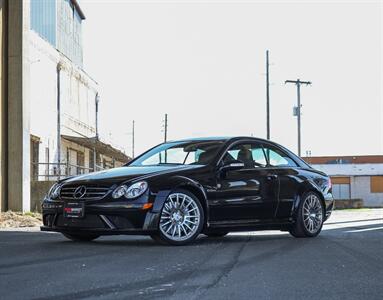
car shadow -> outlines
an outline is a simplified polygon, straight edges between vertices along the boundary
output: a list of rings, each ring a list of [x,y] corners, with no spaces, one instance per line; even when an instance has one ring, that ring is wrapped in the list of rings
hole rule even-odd
[[[175,246],[161,244],[153,240],[148,236],[131,235],[103,236],[91,242],[75,242],[67,239],[59,233],[32,231],[15,231],[8,230],[4,231],[0,231],[0,242],[5,241],[8,243],[17,243],[22,241],[23,244],[33,244],[40,248],[55,250],[64,247],[70,247],[74,249],[79,248],[83,249],[85,245],[89,249],[93,247],[108,247],[130,247],[139,248],[162,247],[173,247]],[[280,241],[294,238],[286,232],[272,231],[255,231],[251,232],[235,232],[223,237],[208,237],[202,234],[191,244],[177,247],[196,247],[220,244],[234,244],[248,242],[254,243]],[[368,229],[383,225],[383,221],[381,224],[368,224],[362,225],[353,223],[364,221],[373,221],[381,219],[368,219],[364,220],[325,223],[323,231],[319,237],[327,232],[343,231],[345,233],[350,230]],[[344,226],[332,228],[336,223]],[[332,225],[329,229],[326,225]]]

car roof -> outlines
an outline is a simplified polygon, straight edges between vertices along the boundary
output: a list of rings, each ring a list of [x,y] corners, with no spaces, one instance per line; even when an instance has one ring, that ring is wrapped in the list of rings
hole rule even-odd
[[[274,142],[263,139],[262,138],[245,136],[224,136],[226,137],[218,136],[213,136],[209,137],[202,137],[183,139],[179,140],[175,140],[167,141],[167,143],[187,142],[192,142],[197,141],[195,142],[202,141],[225,141],[223,142],[230,141],[235,141],[244,139],[247,140],[262,141],[271,143],[275,143]]]
[[[268,140],[256,137],[243,136],[225,137],[220,137],[214,136],[212,137],[208,137],[194,138],[179,140],[172,141],[168,141],[168,143],[187,142],[209,141],[219,141],[227,143],[230,143],[243,140],[252,140],[258,142],[270,144],[276,146],[276,147],[281,149],[285,152],[286,152],[291,156],[293,157],[295,162],[302,167],[307,167],[312,168],[298,156],[294,153],[288,149],[281,145],[275,142]]]
[[[226,141],[231,139],[231,137],[219,137],[215,136],[213,137],[202,137],[192,138],[177,140],[172,140],[166,142],[168,143],[187,142],[200,141]]]

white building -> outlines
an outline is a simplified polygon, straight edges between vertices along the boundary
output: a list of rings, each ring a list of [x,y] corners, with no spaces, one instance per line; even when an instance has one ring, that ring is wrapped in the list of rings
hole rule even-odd
[[[98,140],[96,118],[96,107],[99,99],[97,82],[86,73],[83,68],[82,33],[82,23],[85,17],[77,1],[69,0],[46,1],[42,0],[30,0],[29,60],[30,64],[30,80],[29,84],[31,148],[31,180],[56,180],[57,178],[121,165],[129,159],[124,153]]]
[[[309,157],[303,158],[315,168],[324,172],[331,176],[333,187],[333,193],[336,200],[358,199],[362,200],[365,207],[383,207],[383,155],[378,155],[374,156],[351,156],[329,157]]]

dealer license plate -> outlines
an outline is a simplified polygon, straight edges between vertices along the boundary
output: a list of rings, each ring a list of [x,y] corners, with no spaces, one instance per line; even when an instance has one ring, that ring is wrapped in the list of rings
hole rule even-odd
[[[83,218],[84,216],[84,203],[82,202],[68,202],[64,204],[64,217],[67,218]]]

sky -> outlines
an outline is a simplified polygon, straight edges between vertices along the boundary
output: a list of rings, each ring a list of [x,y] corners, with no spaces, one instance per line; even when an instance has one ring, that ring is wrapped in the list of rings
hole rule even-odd
[[[86,16],[83,27],[84,61],[85,70],[99,83],[101,99],[100,106],[100,134],[125,150],[129,156],[132,151],[132,121],[135,120],[135,155],[163,141],[163,114],[168,113],[168,140],[205,136],[254,136],[264,138],[266,134],[265,51],[270,50],[271,139],[297,152],[297,119],[293,115],[293,107],[296,103],[296,86],[283,84],[286,79],[312,81],[312,86],[301,86],[302,114],[302,155],[311,150],[311,156],[334,155],[360,155],[383,154],[383,139],[382,58],[383,42],[382,18],[383,6],[380,1],[217,1],[182,0],[175,1],[119,1],[81,0],[81,6]]]

